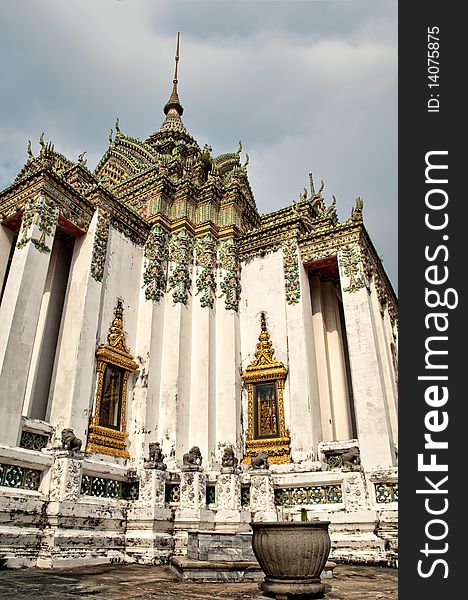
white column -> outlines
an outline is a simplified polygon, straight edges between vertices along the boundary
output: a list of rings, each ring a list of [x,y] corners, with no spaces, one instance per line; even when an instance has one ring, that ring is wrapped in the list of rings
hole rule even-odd
[[[48,399],[55,354],[63,307],[65,293],[68,281],[71,253],[71,249],[66,247],[63,241],[56,238],[53,245],[40,311],[32,355],[23,409],[23,414],[32,418],[44,420],[46,416]]]
[[[139,368],[135,375],[135,382],[131,399],[127,404],[127,419],[129,435],[129,440],[132,445],[132,458],[142,458],[148,456],[148,448],[150,442],[160,441],[158,429],[159,413],[159,398],[161,381],[162,337],[165,305],[163,300],[159,302],[154,302],[145,298],[144,290],[142,288],[139,297],[137,334],[134,354],[139,364]]]
[[[240,363],[240,332],[239,315],[236,311],[226,309],[224,296],[216,300],[216,333],[215,348],[216,356],[215,360],[216,368],[215,374],[216,382],[216,409],[214,426],[216,433],[215,445],[218,456],[220,462],[224,446],[232,446],[239,457],[243,454],[243,447],[241,437],[241,396]]]
[[[357,432],[359,443],[361,459],[364,469],[387,468],[393,464],[393,454],[387,412],[385,393],[381,373],[379,350],[376,341],[371,312],[369,294],[365,288],[356,286],[353,291],[344,291],[349,285],[349,277],[342,274],[343,303],[352,382]]]
[[[313,459],[317,449],[317,444],[322,441],[321,420],[318,383],[312,319],[312,310],[310,298],[308,277],[304,267],[300,264],[297,275],[301,293],[299,300],[294,304],[286,303],[286,319],[289,354],[289,370],[286,384],[289,388],[289,402],[285,408],[286,414],[290,416],[285,425],[292,431],[291,439],[291,448],[292,456],[295,461]]]
[[[51,209],[50,215],[53,220],[53,225],[39,229],[37,221],[41,224],[41,219],[36,216],[28,228],[21,231],[21,240],[25,240],[25,244],[20,248],[15,249],[0,311],[0,415],[0,441],[10,445],[17,445],[24,396],[26,388],[29,367],[44,287],[46,279],[55,228],[57,209]],[[33,242],[41,242],[43,246],[37,245]],[[50,251],[42,251],[46,247]]]
[[[214,366],[211,362],[211,331],[214,325],[211,309],[201,306],[198,298],[194,297],[192,301],[192,324],[191,357],[190,398],[190,404],[189,409],[190,413],[189,436],[189,447],[198,446],[204,459],[204,465],[208,465],[210,461],[210,451],[215,449],[209,447],[210,399],[212,388],[210,373]]]
[[[91,266],[93,254],[93,248],[98,220],[98,211],[96,211],[86,235],[76,239],[70,271],[68,287],[63,310],[62,322],[58,338],[56,358],[49,399],[50,415],[50,422],[55,426],[58,434],[64,428],[72,428],[76,436],[83,440],[84,448],[93,400],[94,387],[96,379],[96,369],[95,356],[102,284],[91,276]]]
[[[176,459],[181,460],[183,454],[189,450],[189,444],[188,440],[189,432],[190,386],[191,370],[191,324],[190,297],[187,306],[181,303],[173,304],[172,294],[168,292],[165,296],[164,326],[161,342],[162,347],[160,400],[159,413],[158,435],[168,468],[172,469],[177,466]]]
[[[325,313],[324,311],[327,336],[327,342],[329,369],[329,381],[331,392],[334,436],[334,440],[347,440],[352,438],[352,425],[348,389],[346,378],[346,365],[342,340],[340,314],[338,310],[336,290],[332,281],[325,281],[322,285]]]
[[[320,407],[323,441],[331,441],[335,439],[333,413],[332,409],[328,359],[326,331],[324,319],[324,309],[322,295],[322,283],[319,275],[312,275],[310,278],[310,289],[312,308],[312,321],[314,336],[316,359],[318,384],[320,399]]]

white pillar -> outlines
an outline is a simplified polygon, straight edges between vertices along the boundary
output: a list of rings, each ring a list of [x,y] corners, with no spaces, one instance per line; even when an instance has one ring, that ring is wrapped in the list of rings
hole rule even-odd
[[[62,322],[57,345],[57,352],[49,399],[50,421],[56,428],[58,434],[63,428],[72,428],[76,436],[83,440],[84,448],[93,399],[94,387],[96,379],[96,339],[100,309],[102,283],[94,279],[91,274],[94,242],[97,234],[98,212],[97,210],[90,224],[87,234],[76,239],[70,271],[68,287],[63,310]]]
[[[314,335],[308,277],[304,268],[299,264],[297,275],[297,283],[301,292],[300,297],[296,303],[286,303],[286,321],[289,352],[289,370],[286,382],[286,387],[289,391],[289,400],[285,407],[286,425],[292,433],[291,438],[291,453],[294,461],[313,459],[316,452],[318,443],[322,441],[321,420],[315,350],[314,345]]]
[[[371,312],[369,294],[363,285],[355,283],[351,286],[351,279],[344,269],[340,268],[343,294],[343,304],[350,363],[357,432],[359,443],[361,459],[364,469],[388,468],[393,465],[393,451],[388,420],[385,394],[380,365],[379,349],[376,341]]]
[[[38,201],[39,211],[28,223],[24,218],[19,240],[21,247],[15,249],[0,311],[0,415],[0,441],[10,445],[17,445],[24,397],[33,345],[50,257],[50,251],[55,231],[57,209],[50,206],[45,199],[43,206]],[[42,223],[46,217],[48,222]]]
[[[314,336],[318,385],[320,400],[320,409],[323,441],[331,441],[335,439],[333,413],[332,408],[327,349],[326,327],[325,326],[321,278],[317,275],[310,276],[310,291],[312,307],[312,323]]]
[[[172,469],[176,467],[176,459],[181,460],[183,454],[189,450],[189,444],[188,440],[189,432],[190,386],[191,370],[191,324],[190,297],[186,306],[181,303],[173,304],[172,294],[168,292],[165,296],[165,305],[163,335],[161,340],[162,350],[161,371],[163,375],[161,379],[159,412],[158,435],[168,468]]]
[[[325,313],[324,311],[327,336],[327,343],[329,368],[329,380],[331,391],[334,436],[334,440],[347,440],[353,437],[350,405],[346,374],[346,364],[342,339],[341,324],[337,301],[337,292],[332,281],[325,281],[322,285]]]
[[[71,249],[66,247],[63,241],[56,238],[53,245],[40,311],[31,360],[27,385],[23,408],[23,415],[38,419],[44,420],[47,412],[47,406],[58,336],[61,320],[65,294],[67,286],[70,265]]]
[[[210,452],[214,450],[209,444],[210,422],[210,397],[213,393],[211,377],[211,371],[215,369],[212,363],[211,341],[214,325],[214,321],[210,308],[200,306],[199,298],[195,297],[192,301],[192,324],[191,357],[190,400],[189,447],[198,446],[207,466],[211,461]]]
[[[239,457],[243,454],[243,447],[241,437],[241,392],[240,365],[240,333],[239,314],[235,311],[226,309],[224,296],[216,300],[216,328],[215,351],[216,404],[215,423],[216,438],[215,443],[219,462],[223,453],[223,447],[232,446]]]

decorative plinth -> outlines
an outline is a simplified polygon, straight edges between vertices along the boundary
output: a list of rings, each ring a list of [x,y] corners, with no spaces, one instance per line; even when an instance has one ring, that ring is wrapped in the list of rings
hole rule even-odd
[[[276,519],[276,514],[274,500],[274,488],[272,483],[270,470],[265,469],[252,469],[250,472],[251,476],[250,483],[251,483],[250,492],[250,505],[253,521],[268,521]]]
[[[276,600],[290,600],[295,597],[299,597],[303,600],[307,599],[324,598],[325,593],[331,590],[331,585],[324,584],[319,581],[300,581],[289,579],[284,579],[278,580],[271,578],[266,578],[265,581],[260,583],[259,587],[265,594],[264,598],[276,598]]]
[[[258,581],[262,578],[263,574],[257,562],[255,561],[227,561],[217,560],[203,561],[180,556],[173,556],[170,560],[169,566],[181,581],[228,582]]]

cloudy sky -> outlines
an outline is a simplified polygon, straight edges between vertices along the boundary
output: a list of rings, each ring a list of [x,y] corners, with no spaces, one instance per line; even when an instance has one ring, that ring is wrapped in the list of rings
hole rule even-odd
[[[239,139],[250,158],[249,177],[260,213],[269,212],[291,203],[308,183],[308,172],[312,171],[317,185],[324,179],[326,199],[336,196],[339,217],[348,218],[356,196],[363,197],[366,225],[395,289],[397,285],[397,0],[304,0],[300,1],[238,0],[0,0],[0,189],[9,184],[25,162],[28,138],[37,154],[40,132],[62,153],[74,160],[86,149],[89,168],[94,168],[107,147],[109,131],[118,115],[123,133],[144,139],[159,128],[164,116],[161,109],[170,95],[176,34],[181,31],[181,59],[179,65],[179,94],[185,110],[183,122],[202,147],[207,142],[216,154],[237,150]]]

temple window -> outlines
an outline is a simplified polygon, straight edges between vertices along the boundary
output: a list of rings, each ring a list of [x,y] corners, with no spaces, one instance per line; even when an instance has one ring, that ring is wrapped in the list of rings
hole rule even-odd
[[[276,387],[274,382],[261,383],[253,384],[255,409],[254,414],[254,438],[258,439],[261,438],[278,437],[279,433],[279,420]]]
[[[261,330],[254,360],[244,371],[242,378],[247,387],[248,399],[248,427],[245,451],[243,462],[249,464],[252,458],[257,455],[260,450],[268,453],[269,463],[286,463],[291,462],[290,449],[290,438],[285,426],[283,393],[287,370],[283,363],[276,361],[274,357],[274,351],[266,325],[265,313],[261,313]]]
[[[100,453],[125,458],[130,458],[126,445],[126,420],[127,386],[129,376],[138,366],[134,361],[125,341],[125,332],[123,326],[123,302],[119,298],[115,311],[115,315],[108,334],[108,343],[99,347],[96,353],[97,367],[97,384],[94,414],[91,418],[87,443],[86,451]]]
[[[104,427],[108,427],[116,429],[120,429],[122,412],[122,398],[124,375],[124,371],[112,365],[107,364],[105,368],[103,379],[102,394],[100,406],[99,425]]]

